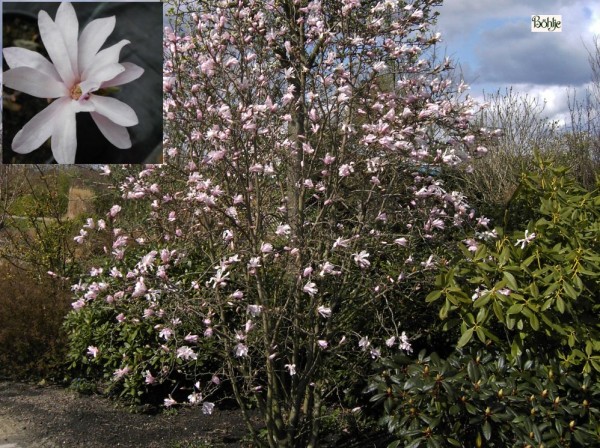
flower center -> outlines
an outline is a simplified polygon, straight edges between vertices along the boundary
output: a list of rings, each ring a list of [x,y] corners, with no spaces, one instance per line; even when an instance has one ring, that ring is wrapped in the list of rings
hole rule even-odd
[[[82,91],[79,84],[77,84],[71,88],[70,93],[71,98],[78,101],[82,94]]]

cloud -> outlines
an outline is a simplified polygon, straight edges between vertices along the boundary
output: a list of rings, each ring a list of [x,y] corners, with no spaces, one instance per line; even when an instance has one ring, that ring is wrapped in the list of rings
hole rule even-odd
[[[533,83],[545,85],[580,85],[590,80],[590,68],[587,59],[588,55],[582,42],[574,42],[560,33],[531,33],[528,27],[528,21],[525,25],[521,21],[508,24],[500,28],[488,30],[482,34],[481,40],[476,50],[476,55],[482,82],[495,82],[510,85],[518,83]]]
[[[590,80],[590,72],[585,45],[591,45],[593,31],[600,33],[600,4],[592,5],[586,1],[549,0],[542,3],[524,2],[520,0],[446,0],[441,8],[438,28],[442,31],[448,52],[456,55],[463,66],[467,66],[473,78],[467,81],[482,83],[495,83],[509,85],[520,83],[551,85],[580,85]],[[531,33],[530,28],[530,18],[532,14],[561,14],[563,18],[563,31],[559,33]]]

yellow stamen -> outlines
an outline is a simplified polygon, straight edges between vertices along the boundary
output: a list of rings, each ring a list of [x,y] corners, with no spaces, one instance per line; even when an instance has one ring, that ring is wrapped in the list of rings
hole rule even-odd
[[[70,93],[71,98],[78,101],[82,94],[82,91],[79,84],[78,84],[71,88]]]

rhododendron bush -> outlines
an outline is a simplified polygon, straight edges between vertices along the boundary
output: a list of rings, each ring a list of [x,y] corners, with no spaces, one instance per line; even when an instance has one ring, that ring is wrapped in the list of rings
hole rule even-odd
[[[94,238],[107,238],[104,260],[78,285],[70,319],[74,366],[84,363],[118,384],[133,382],[141,391],[168,383],[164,404],[170,407],[184,402],[200,405],[205,413],[213,410],[210,393],[217,385],[231,387],[257,443],[266,446],[317,446],[324,401],[342,395],[334,373],[342,367],[350,376],[384,353],[411,352],[420,328],[417,316],[405,313],[407,299],[414,298],[439,261],[436,247],[448,236],[466,226],[480,226],[462,193],[446,189],[441,175],[447,167],[468,169],[470,156],[486,151],[479,143],[489,132],[469,126],[477,105],[460,95],[466,86],[450,82],[451,62],[434,60],[433,49],[440,36],[431,30],[439,1],[279,0],[245,0],[172,4],[172,27],[165,31],[164,101],[166,166],[151,166],[126,176],[120,184],[122,199],[101,222],[91,219],[77,238],[84,245]],[[249,402],[255,403],[263,416],[268,436],[261,439],[245,413]],[[123,219],[131,207],[146,214],[133,220]]]

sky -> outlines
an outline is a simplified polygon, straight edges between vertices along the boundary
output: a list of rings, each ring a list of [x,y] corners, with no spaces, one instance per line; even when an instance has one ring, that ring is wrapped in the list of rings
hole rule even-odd
[[[483,92],[491,94],[513,87],[513,91],[546,101],[545,114],[549,119],[565,120],[568,116],[567,94],[575,89],[580,99],[592,77],[586,48],[592,48],[594,35],[600,35],[600,0],[445,0],[441,8],[437,28],[442,34],[443,41],[441,47],[451,58],[459,63],[465,80],[471,85],[470,95],[483,101]],[[531,15],[537,14],[562,15],[562,32],[550,33],[531,33]]]
[[[553,120],[564,120],[568,118],[568,93],[576,89],[577,97],[581,97],[592,76],[587,50],[593,47],[594,35],[600,35],[600,0],[445,0],[441,7],[437,27],[442,36],[442,47],[448,56],[459,63],[465,80],[471,86],[470,95],[482,100],[484,91],[491,94],[512,87],[514,91],[546,102],[544,115]],[[562,15],[562,32],[546,33],[531,33],[531,15]]]

